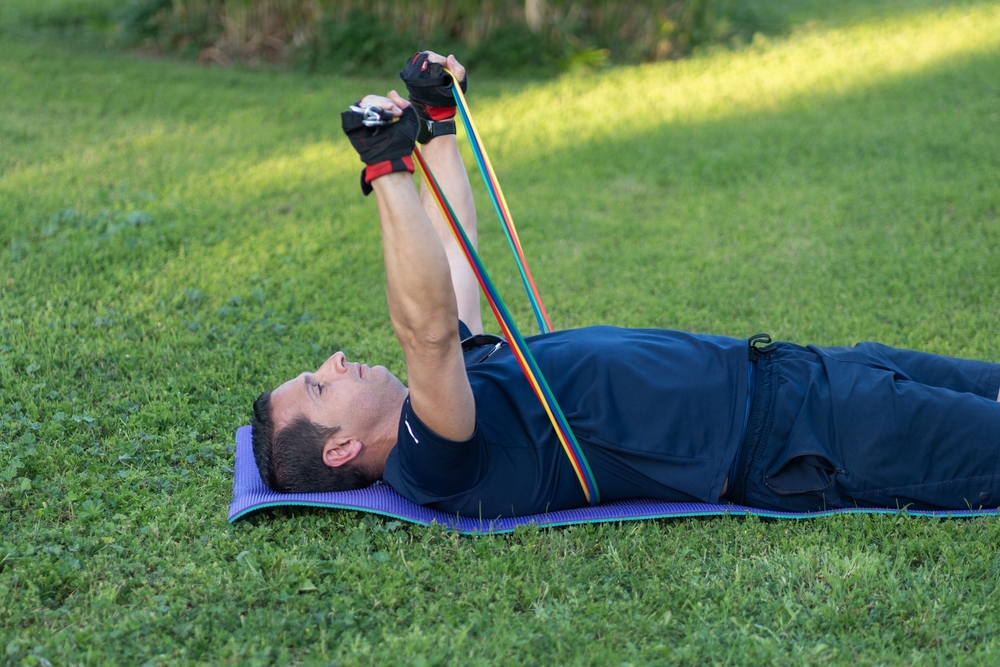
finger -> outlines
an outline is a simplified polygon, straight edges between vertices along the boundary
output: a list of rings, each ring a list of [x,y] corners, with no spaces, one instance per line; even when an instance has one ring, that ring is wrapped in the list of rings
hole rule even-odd
[[[431,62],[443,65],[446,63],[446,59],[441,55],[431,51],[426,51],[427,56],[427,60]]]
[[[388,109],[393,105],[393,102],[387,97],[379,95],[368,95],[363,97],[360,103],[361,106],[373,105]]]
[[[465,68],[457,60],[454,55],[449,55],[446,61],[446,66],[454,75],[458,81],[462,81],[465,77]]]
[[[399,109],[404,110],[410,106],[410,102],[406,99],[401,97],[395,90],[391,90],[389,94],[389,98]],[[400,115],[402,112],[400,110]]]
[[[364,107],[370,105],[379,107],[391,111],[395,117],[401,116],[402,110],[398,103],[389,97],[374,95],[369,95],[361,99],[360,106]],[[392,91],[390,95],[396,91]]]

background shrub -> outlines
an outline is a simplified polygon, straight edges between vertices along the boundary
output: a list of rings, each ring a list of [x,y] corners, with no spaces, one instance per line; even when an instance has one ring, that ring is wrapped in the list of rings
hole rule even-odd
[[[416,48],[431,47],[460,53],[471,68],[501,70],[551,70],[682,58],[701,46],[712,44],[740,45],[757,33],[781,30],[781,20],[763,10],[755,0],[678,0],[671,2],[648,0],[498,0],[491,2],[456,0],[356,2],[351,0],[132,0],[114,16],[126,43],[162,52],[178,52],[196,55],[201,62],[231,63],[294,62],[309,70],[384,71],[397,68],[400,61]]]

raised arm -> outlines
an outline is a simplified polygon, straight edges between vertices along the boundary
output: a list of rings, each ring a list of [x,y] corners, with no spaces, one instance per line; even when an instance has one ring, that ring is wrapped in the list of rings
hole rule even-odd
[[[421,148],[425,159],[447,198],[473,246],[478,249],[478,233],[476,227],[476,205],[472,198],[472,190],[455,134],[436,135]],[[451,268],[451,281],[455,288],[455,296],[458,301],[458,316],[474,334],[483,333],[483,318],[480,310],[479,284],[449,228],[427,184],[423,183],[420,189],[420,199],[448,257],[448,263]],[[450,92],[433,90],[412,86],[405,75],[422,65],[419,55],[410,62],[416,61],[417,67],[408,66],[403,72],[403,79],[410,90],[410,101],[420,106],[422,118],[437,118],[436,124],[454,132],[455,104]],[[465,68],[452,56],[444,57],[431,51],[426,51],[426,61],[445,66],[461,81],[465,80]]]
[[[400,120],[389,126],[365,127],[357,114],[343,114],[344,129],[365,164],[363,179],[374,191],[378,202],[387,282],[387,296],[390,318],[406,360],[411,405],[426,426],[444,438],[455,440],[467,440],[475,430],[475,404],[466,373],[457,328],[458,309],[449,262],[443,245],[420,201],[413,178],[409,172],[413,167],[410,159],[417,130],[416,114],[407,102],[392,92],[388,98],[369,96],[361,101],[360,106],[379,106]]]
[[[456,324],[459,312],[452,280],[452,268],[441,242],[420,202],[412,177],[406,172],[389,174],[372,182],[378,201],[386,272],[388,308],[393,327],[405,355],[411,404],[414,411],[429,428],[444,438],[461,441],[470,438],[475,428],[475,403],[467,377]]]
[[[435,138],[421,149],[424,157],[472,244],[478,251],[478,241],[476,212],[467,173],[457,146],[456,136],[450,135]],[[442,214],[427,184],[423,181],[420,193],[422,204],[446,252],[458,306],[458,316],[469,328],[473,334],[483,333],[480,299],[480,288],[473,272]]]
[[[419,107],[422,119],[436,119],[436,123],[451,134],[438,134],[420,148],[424,157],[474,247],[478,248],[476,211],[467,172],[458,149],[454,126],[455,103],[446,86],[440,88],[412,85],[421,80],[419,74],[427,72],[424,62],[442,64],[462,82],[466,79],[464,68],[452,54],[446,58],[434,52],[424,52],[413,57],[401,74],[410,92],[410,101]],[[479,288],[477,280],[446,222],[427,184],[423,183],[420,192],[422,204],[445,250],[450,267],[457,300],[459,317],[475,335],[483,332]]]

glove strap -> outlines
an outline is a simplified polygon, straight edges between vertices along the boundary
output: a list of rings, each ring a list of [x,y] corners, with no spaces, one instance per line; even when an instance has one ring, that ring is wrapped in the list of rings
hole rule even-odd
[[[361,173],[361,188],[364,195],[367,196],[374,190],[370,183],[377,178],[395,172],[405,171],[412,173],[416,170],[411,156],[405,156],[405,157],[388,160],[369,165],[364,168]]]
[[[417,137],[417,141],[422,144],[426,144],[436,137],[440,136],[456,134],[456,124],[454,119],[444,120],[432,120],[425,118],[420,118]]]

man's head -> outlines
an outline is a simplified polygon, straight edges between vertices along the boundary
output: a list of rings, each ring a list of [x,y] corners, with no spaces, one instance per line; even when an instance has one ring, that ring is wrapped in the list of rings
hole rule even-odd
[[[261,395],[254,404],[253,446],[256,462],[266,485],[279,492],[308,492],[347,490],[366,486],[381,477],[386,456],[395,442],[400,410],[407,393],[406,388],[384,367],[349,363],[341,351],[332,356],[314,373],[304,373],[274,390]]]

